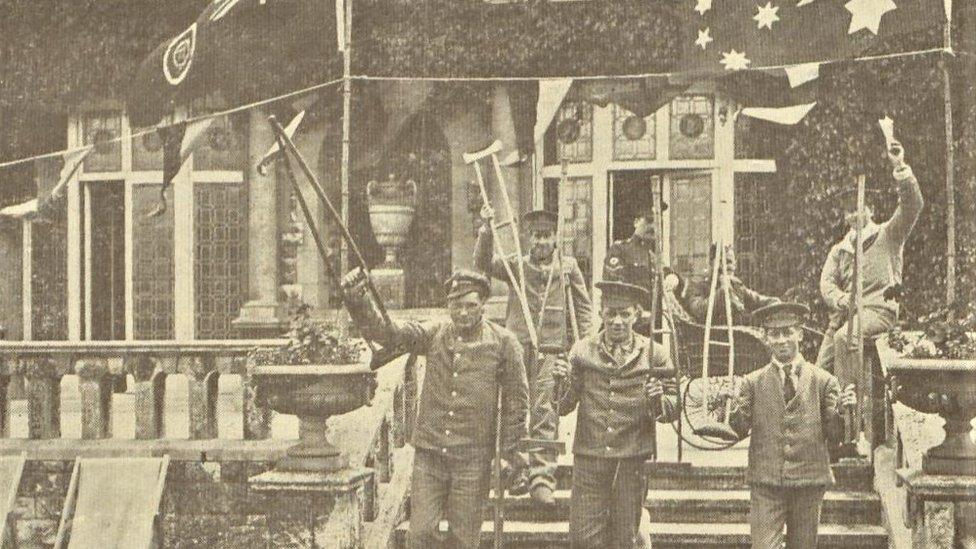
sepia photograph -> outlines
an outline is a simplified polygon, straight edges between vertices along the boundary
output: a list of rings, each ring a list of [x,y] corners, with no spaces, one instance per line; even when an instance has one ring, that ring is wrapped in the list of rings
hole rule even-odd
[[[976,0],[0,0],[0,549],[704,549],[976,549]]]

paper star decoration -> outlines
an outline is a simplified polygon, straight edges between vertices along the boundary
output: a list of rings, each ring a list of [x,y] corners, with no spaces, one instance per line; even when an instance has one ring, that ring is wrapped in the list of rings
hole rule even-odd
[[[706,27],[705,29],[698,31],[698,37],[694,44],[701,47],[702,50],[705,50],[708,44],[714,40],[710,35],[710,28]]]
[[[704,15],[705,12],[711,9],[712,0],[696,0],[696,5],[694,9],[696,11],[701,15]]]
[[[728,70],[737,70],[746,69],[751,61],[747,59],[744,52],[737,52],[734,48],[729,52],[722,52],[723,59],[719,62]]]
[[[870,30],[873,34],[878,35],[881,19],[884,14],[897,8],[896,4],[891,0],[851,0],[844,6],[852,15],[848,33],[852,34],[859,30],[864,29]]]
[[[771,30],[773,23],[780,20],[777,14],[779,7],[777,6],[772,6],[771,2],[767,2],[765,6],[757,6],[758,12],[753,18],[758,24],[758,28],[760,29],[764,27]]]

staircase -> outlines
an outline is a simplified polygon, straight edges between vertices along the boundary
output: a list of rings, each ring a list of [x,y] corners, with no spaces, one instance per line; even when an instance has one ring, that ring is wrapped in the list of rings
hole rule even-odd
[[[648,464],[649,488],[645,506],[650,513],[653,549],[703,548],[749,548],[750,542],[748,521],[749,497],[744,465],[693,465],[686,463]],[[872,490],[872,468],[866,461],[846,461],[833,467],[837,483],[826,495],[822,509],[820,547],[828,549],[884,549],[888,547],[888,538],[882,523],[882,509],[879,496]],[[553,508],[541,510],[526,497],[506,498],[504,547],[532,549],[569,547],[568,526],[572,464],[564,463],[558,470],[557,502]],[[482,547],[491,547],[493,538],[492,508],[487,506],[482,529]],[[403,547],[408,524],[404,522],[394,532],[394,547]],[[446,531],[446,522],[440,525]],[[564,456],[566,462],[572,457]]]

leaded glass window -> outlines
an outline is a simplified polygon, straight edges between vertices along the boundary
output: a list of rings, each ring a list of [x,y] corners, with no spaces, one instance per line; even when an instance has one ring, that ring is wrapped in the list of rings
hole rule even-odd
[[[560,186],[560,179],[553,178],[545,180],[545,209],[555,212],[557,207],[563,221],[561,244],[561,251],[564,255],[576,257],[585,278],[589,280],[592,273],[592,228],[591,223],[592,177],[572,177],[566,179]]]
[[[593,127],[592,120],[593,114],[592,105],[582,100],[567,100],[561,105],[556,121],[556,134],[558,141],[558,160],[574,163],[592,162],[593,144]]]
[[[714,109],[713,98],[708,95],[692,95],[675,98],[670,106],[669,146],[671,159],[705,159],[714,157]]]
[[[708,272],[709,249],[711,241],[711,175],[706,172],[690,172],[686,173],[676,173],[671,176],[671,201],[669,207],[671,219],[671,249],[672,267],[679,273],[685,276],[706,277]]]
[[[85,114],[82,121],[83,141],[85,145],[94,145],[93,151],[84,159],[84,172],[119,172],[122,168],[121,141],[117,140],[121,136],[122,120],[121,113],[117,111],[93,111]]]
[[[737,275],[750,287],[760,289],[770,286],[763,276],[766,271],[766,254],[772,249],[767,240],[772,230],[769,221],[770,204],[768,198],[772,190],[771,186],[776,184],[774,174],[748,173],[736,173],[734,203],[735,211],[735,245],[737,264]]]
[[[200,339],[216,339],[231,338],[237,335],[231,323],[239,314],[240,308],[246,298],[247,284],[247,196],[242,184],[229,184],[196,183],[194,187],[194,220],[195,238],[194,275],[196,336]]]
[[[141,340],[174,338],[174,219],[173,208],[168,208],[161,216],[149,218],[139,212],[152,211],[159,198],[160,184],[147,185],[134,185],[132,191],[133,210],[132,223],[133,319],[134,337]],[[173,194],[171,186],[166,193],[167,204],[173,204]]]
[[[66,200],[63,194],[60,199],[48,205],[47,215],[32,224],[31,253],[32,268],[31,295],[32,300],[31,315],[32,339],[37,340],[67,340],[67,270],[66,249],[67,235],[66,212]]]
[[[163,141],[161,135],[156,131],[149,131],[149,132],[134,138],[131,140],[132,150],[132,167],[133,171],[163,171]],[[140,133],[144,130],[137,130],[133,133]]]
[[[655,114],[640,118],[621,106],[613,105],[613,160],[647,160],[656,158],[655,119]]]

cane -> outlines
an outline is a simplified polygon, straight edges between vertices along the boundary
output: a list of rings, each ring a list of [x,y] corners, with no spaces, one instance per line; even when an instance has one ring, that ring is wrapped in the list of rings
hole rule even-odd
[[[863,376],[863,280],[862,271],[864,236],[862,228],[862,218],[864,214],[865,196],[865,176],[860,174],[857,178],[857,220],[855,226],[855,238],[856,242],[853,267],[854,289],[854,310],[849,312],[848,319],[847,332],[848,350],[854,352],[856,358],[854,366],[857,378],[860,382]],[[857,405],[845,408],[845,444],[851,445],[856,444],[857,437],[860,430],[860,416]],[[855,331],[855,321],[858,327]]]

